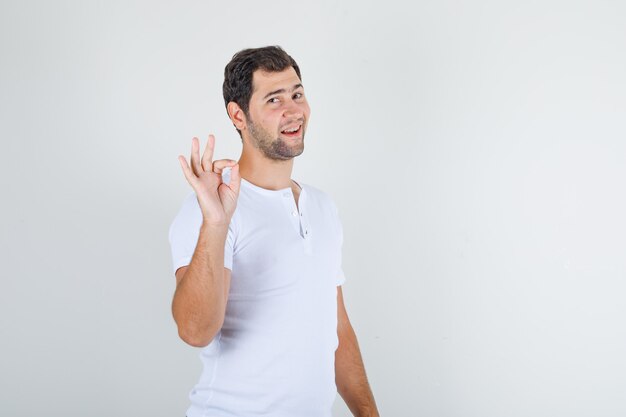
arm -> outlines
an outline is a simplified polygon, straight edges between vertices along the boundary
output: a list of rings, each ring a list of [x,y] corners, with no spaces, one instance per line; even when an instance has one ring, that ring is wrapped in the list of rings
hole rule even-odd
[[[187,180],[194,190],[203,216],[203,221],[199,231],[199,237],[190,264],[176,271],[176,289],[172,303],[172,312],[180,337],[188,344],[198,347],[207,346],[223,325],[230,282],[230,271],[224,267],[224,248],[228,232],[228,227],[236,206],[240,184],[240,178],[236,161],[228,160],[212,161],[215,138],[210,134],[202,159],[200,159],[198,138],[192,139],[191,168],[183,156],[179,156],[179,161]],[[221,172],[227,166],[232,166],[230,184],[222,183]]]
[[[335,376],[337,388],[339,393],[355,417],[378,417],[379,413],[370,387],[367,379],[362,358],[355,333],[349,321],[343,300],[342,288],[338,285],[337,289],[338,333],[339,345],[335,353]]]
[[[172,313],[178,328],[179,336],[188,344],[197,347],[206,346],[220,329],[224,320],[227,299],[230,283],[230,270],[224,267],[224,248],[227,231],[222,228],[214,228],[203,224],[200,230],[198,242],[190,264],[177,270],[176,275],[177,284],[172,304]]]

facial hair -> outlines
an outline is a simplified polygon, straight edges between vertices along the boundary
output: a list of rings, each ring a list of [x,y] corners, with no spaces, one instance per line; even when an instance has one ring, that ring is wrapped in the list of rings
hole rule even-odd
[[[291,139],[279,137],[273,138],[272,134],[265,129],[260,125],[255,123],[250,119],[248,119],[247,126],[254,146],[262,152],[268,159],[277,160],[289,160],[303,153],[304,147],[304,136],[305,130],[304,123],[302,123],[302,139],[298,140],[297,145],[291,145],[287,142]]]

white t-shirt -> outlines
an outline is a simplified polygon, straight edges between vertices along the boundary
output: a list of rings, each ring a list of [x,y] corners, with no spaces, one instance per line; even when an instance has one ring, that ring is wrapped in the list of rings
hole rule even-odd
[[[303,183],[297,206],[291,189],[266,190],[243,179],[236,210],[231,221],[225,246],[224,266],[232,271],[230,289],[223,326],[210,344],[202,349],[200,356],[203,366],[201,378],[190,393],[191,405],[187,411],[187,417],[237,416],[308,417],[330,417],[332,405],[336,396],[334,357],[338,344],[337,329],[337,287],[345,281],[341,264],[342,229],[335,204],[326,193]],[[197,242],[202,216],[195,194],[191,193],[185,200],[169,231],[174,270],[189,264]]]

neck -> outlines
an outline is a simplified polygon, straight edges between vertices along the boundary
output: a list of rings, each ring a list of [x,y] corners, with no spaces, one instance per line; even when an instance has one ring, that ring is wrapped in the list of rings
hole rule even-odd
[[[265,189],[276,190],[292,187],[291,175],[293,168],[293,158],[288,160],[275,160],[269,159],[261,154],[255,149],[249,149],[245,144],[239,161],[239,170],[241,177],[253,184]]]

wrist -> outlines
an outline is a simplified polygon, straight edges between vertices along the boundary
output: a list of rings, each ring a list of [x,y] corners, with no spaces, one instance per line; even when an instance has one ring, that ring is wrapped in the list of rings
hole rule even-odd
[[[207,232],[210,236],[221,236],[226,237],[228,230],[229,226],[229,222],[224,222],[208,221],[204,218],[200,227],[201,231]]]
[[[379,413],[376,406],[374,404],[373,406],[369,406],[361,408],[355,415],[357,417],[380,417]]]

